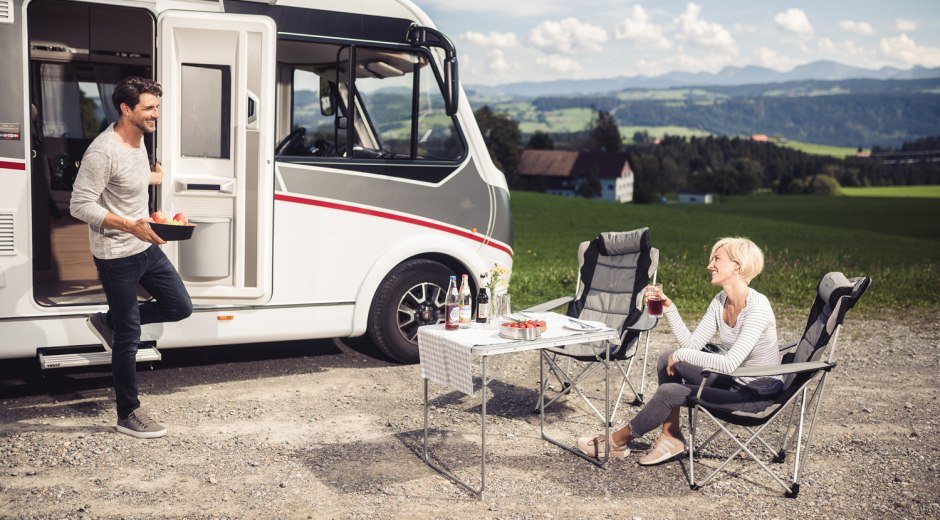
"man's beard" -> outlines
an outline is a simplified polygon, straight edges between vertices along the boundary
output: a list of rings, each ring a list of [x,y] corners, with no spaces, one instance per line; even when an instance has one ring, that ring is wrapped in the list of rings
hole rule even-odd
[[[147,125],[148,119],[146,118],[142,118],[140,119],[132,119],[134,126],[138,128],[143,134],[152,133],[155,131],[155,120],[153,128]]]

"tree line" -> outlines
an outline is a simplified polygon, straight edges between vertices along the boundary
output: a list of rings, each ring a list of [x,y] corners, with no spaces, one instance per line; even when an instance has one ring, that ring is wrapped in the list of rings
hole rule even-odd
[[[839,158],[809,154],[768,142],[759,142],[746,138],[722,136],[693,137],[665,136],[657,142],[641,131],[634,137],[634,145],[623,146],[615,116],[604,110],[596,110],[592,122],[584,131],[570,134],[548,134],[535,131],[525,143],[517,122],[507,115],[485,106],[476,111],[477,120],[494,161],[506,175],[511,189],[538,189],[519,177],[518,170],[522,149],[561,149],[626,152],[634,173],[634,202],[656,202],[667,194],[684,191],[707,192],[723,195],[742,195],[765,189],[779,194],[834,193],[842,186],[867,186],[940,184],[940,162],[916,161],[900,164],[888,164],[878,156]],[[929,137],[904,144],[897,149],[906,151],[938,150],[940,137]]]

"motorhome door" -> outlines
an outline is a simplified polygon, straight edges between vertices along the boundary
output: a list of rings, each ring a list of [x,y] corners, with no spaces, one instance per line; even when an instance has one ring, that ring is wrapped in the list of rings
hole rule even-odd
[[[158,205],[170,218],[183,211],[196,226],[192,239],[168,243],[165,250],[186,284],[195,303],[257,303],[270,299],[272,251],[275,54],[275,26],[270,17],[168,10],[159,17],[158,79],[163,87],[158,153],[165,172]]]

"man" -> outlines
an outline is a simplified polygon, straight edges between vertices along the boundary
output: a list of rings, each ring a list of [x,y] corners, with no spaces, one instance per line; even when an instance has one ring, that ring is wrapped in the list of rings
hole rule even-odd
[[[148,225],[148,185],[162,183],[163,172],[159,162],[151,170],[143,140],[143,134],[155,132],[161,86],[154,81],[138,77],[123,78],[116,86],[111,100],[121,116],[94,140],[85,153],[74,185],[70,206],[71,215],[89,224],[90,247],[109,306],[108,312],[95,314],[88,318],[87,325],[112,355],[112,369],[117,405],[117,431],[139,438],[157,438],[166,434],[166,429],[140,408],[136,376],[136,358],[142,324],[178,321],[188,317],[192,311],[191,300],[178,274],[158,245],[164,243]],[[144,287],[155,299],[138,304],[137,284]]]

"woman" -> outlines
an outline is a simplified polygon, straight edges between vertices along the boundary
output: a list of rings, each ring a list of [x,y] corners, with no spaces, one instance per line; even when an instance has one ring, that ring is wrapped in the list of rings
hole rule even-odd
[[[604,456],[605,444],[610,443],[610,457],[623,458],[629,454],[628,442],[662,425],[662,430],[649,451],[638,460],[641,465],[655,465],[666,461],[685,451],[685,441],[680,430],[680,412],[688,397],[697,393],[703,368],[729,373],[740,367],[780,365],[774,313],[768,299],[749,286],[750,281],[762,271],[764,262],[762,251],[748,238],[721,238],[713,247],[708,266],[712,284],[722,287],[693,333],[689,332],[672,301],[662,293],[665,314],[680,349],[662,354],[658,364],[659,389],[629,424],[605,439],[603,435],[579,438],[577,444],[581,451],[592,457]],[[763,398],[772,399],[782,388],[782,377],[738,378],[715,374],[708,378],[701,398],[716,403],[736,403]],[[711,353],[702,350],[717,332],[723,353]],[[646,299],[652,295],[652,290],[647,290]]]

